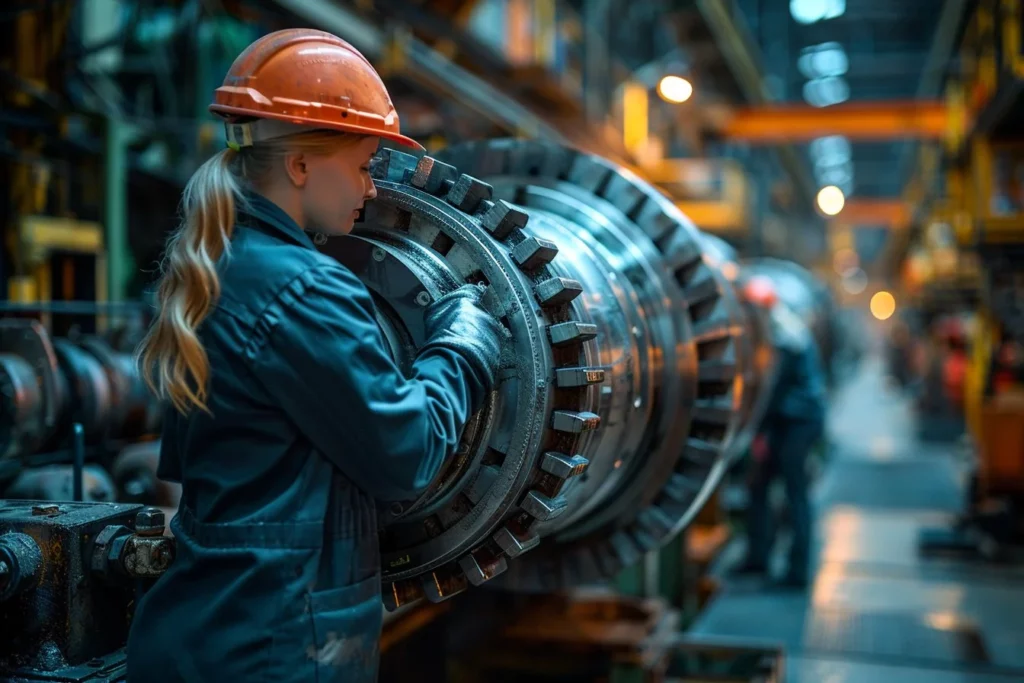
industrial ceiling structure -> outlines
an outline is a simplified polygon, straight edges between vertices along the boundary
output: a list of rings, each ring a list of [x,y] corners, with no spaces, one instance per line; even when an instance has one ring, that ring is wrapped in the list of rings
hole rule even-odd
[[[893,232],[907,227],[910,217],[904,195],[915,169],[922,142],[930,145],[946,127],[941,103],[944,82],[949,69],[957,66],[954,47],[969,3],[963,0],[909,0],[897,3],[880,0],[738,0],[737,7],[757,47],[766,89],[773,101],[789,109],[773,118],[754,114],[749,121],[758,123],[753,137],[789,138],[819,187],[835,185],[844,191],[848,208],[835,222],[856,230],[854,242],[863,262],[887,261],[885,246]]]
[[[881,253],[887,234],[908,224],[904,190],[914,171],[921,141],[936,140],[946,123],[938,101],[967,0],[735,0],[664,0],[638,3],[627,0],[386,0],[341,2],[336,0],[194,0],[139,2],[92,0],[87,3],[53,3],[54,27],[70,17],[65,48],[50,55],[46,43],[32,43],[38,58],[4,74],[30,100],[9,123],[23,135],[36,136],[39,152],[57,169],[73,167],[70,156],[106,154],[113,124],[127,148],[129,180],[141,193],[173,195],[190,170],[219,144],[219,129],[205,111],[205,99],[236,53],[259,33],[289,26],[317,26],[340,34],[369,56],[385,76],[408,131],[433,150],[462,140],[506,136],[534,137],[578,146],[635,168],[654,150],[669,161],[690,160],[708,174],[720,215],[742,202],[742,215],[725,217],[739,228],[726,237],[755,251],[765,251],[764,222],[776,223],[775,249],[796,243],[807,250],[790,256],[802,260],[827,259],[827,224],[814,202],[821,187],[834,184],[846,194],[847,206],[837,222],[855,229],[864,260]],[[674,105],[652,94],[666,74],[690,79],[693,97]],[[150,223],[135,230],[158,251],[163,233]],[[72,195],[100,196],[73,188],[96,181],[92,174],[72,178]],[[30,19],[20,9],[7,24],[11,28]],[[722,189],[738,177],[741,168],[741,190]],[[86,196],[80,203],[99,206]]]
[[[879,0],[740,0],[739,4],[761,51],[767,86],[779,102],[806,104],[820,109],[869,102],[884,106],[907,106],[914,100],[937,100],[952,51],[952,42],[966,3],[959,0],[947,3],[930,0],[912,0],[896,3]],[[819,184],[837,184],[852,198],[898,198],[907,179],[912,140],[852,141],[839,134],[802,147]]]

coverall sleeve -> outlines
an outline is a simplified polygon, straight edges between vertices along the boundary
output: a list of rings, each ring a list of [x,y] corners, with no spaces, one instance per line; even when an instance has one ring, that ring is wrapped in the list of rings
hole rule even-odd
[[[472,410],[481,402],[486,389],[463,357],[451,349],[428,347],[416,358],[410,378],[406,378],[390,356],[375,318],[371,296],[355,275],[341,266],[318,266],[291,283],[261,321],[266,339],[252,357],[255,374],[311,444],[366,493],[381,501],[408,499],[425,489],[455,448]]]

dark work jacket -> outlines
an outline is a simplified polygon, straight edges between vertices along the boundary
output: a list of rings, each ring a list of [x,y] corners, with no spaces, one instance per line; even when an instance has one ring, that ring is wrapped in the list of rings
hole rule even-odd
[[[219,265],[222,294],[198,332],[210,362],[209,415],[201,411],[166,415],[158,476],[182,484],[181,508],[170,526],[178,541],[176,560],[138,604],[127,647],[129,683],[200,682],[371,682],[376,678],[382,611],[375,501],[407,499],[422,491],[455,448],[466,420],[483,400],[485,388],[470,364],[453,350],[426,345],[406,379],[389,356],[368,291],[352,272],[316,250],[310,238],[276,205],[255,195],[240,213],[228,256]]]
[[[775,382],[764,420],[766,427],[771,427],[774,422],[786,421],[823,422],[826,414],[827,401],[826,377],[817,346],[807,325],[788,308],[779,303],[771,312],[772,335],[777,367]]]

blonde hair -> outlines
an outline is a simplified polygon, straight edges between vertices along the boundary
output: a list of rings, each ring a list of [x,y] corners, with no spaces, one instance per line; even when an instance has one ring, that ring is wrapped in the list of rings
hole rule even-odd
[[[330,154],[359,140],[364,136],[316,129],[266,141],[239,151],[228,149],[220,151],[202,165],[188,181],[181,202],[182,223],[167,242],[157,293],[157,316],[136,351],[136,361],[142,378],[156,396],[171,403],[178,412],[185,414],[195,407],[208,413],[207,401],[210,372],[209,359],[196,331],[213,308],[220,293],[217,262],[230,254],[230,242],[234,229],[237,206],[245,201],[242,189],[263,187],[272,180],[274,170],[288,153]]]

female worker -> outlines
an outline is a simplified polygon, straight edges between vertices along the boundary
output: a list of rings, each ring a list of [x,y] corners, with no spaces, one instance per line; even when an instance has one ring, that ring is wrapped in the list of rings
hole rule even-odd
[[[494,386],[501,325],[479,306],[480,288],[468,285],[440,298],[426,310],[428,339],[407,379],[387,353],[368,292],[354,274],[316,250],[306,232],[339,235],[349,232],[363,203],[376,197],[368,166],[381,138],[417,146],[399,133],[399,121],[382,81],[362,55],[338,37],[314,30],[287,30],[260,38],[236,59],[209,109],[225,118],[229,146],[198,169],[184,192],[182,226],[169,242],[159,293],[159,314],[140,349],[140,364],[155,391],[170,403],[163,435],[159,476],[182,483],[182,502],[171,527],[178,540],[176,560],[138,604],[128,645],[128,678],[132,683],[195,682],[374,681],[382,614],[375,502],[409,499],[427,486],[456,445],[465,423]]]

